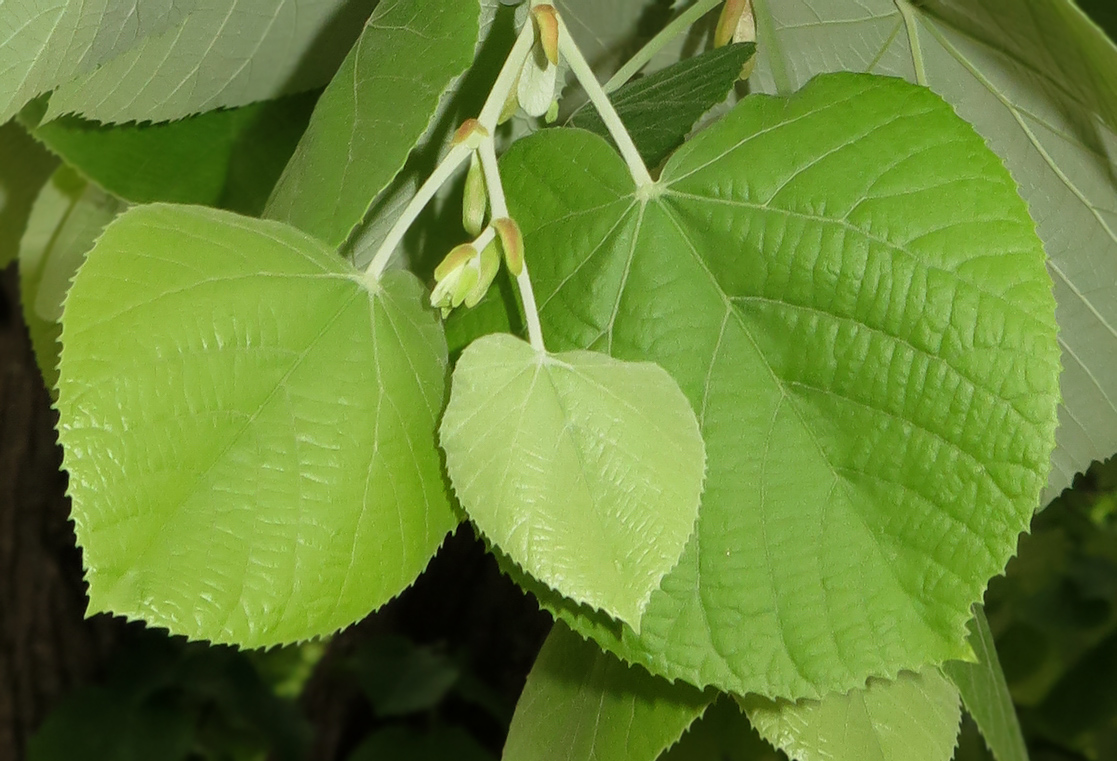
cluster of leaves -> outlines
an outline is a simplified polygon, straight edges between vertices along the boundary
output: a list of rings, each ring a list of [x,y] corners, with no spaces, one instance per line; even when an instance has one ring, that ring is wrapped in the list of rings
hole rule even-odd
[[[1026,757],[981,601],[988,580],[1002,571],[1037,508],[1091,462],[1117,449],[1116,247],[1117,47],[1069,0],[751,2],[617,3],[600,19],[589,0],[522,6],[430,0],[239,2],[223,9],[188,0],[41,1],[0,5],[1,129],[4,256],[19,256],[27,321],[58,408],[77,535],[84,551],[91,609],[137,618],[193,638],[259,648],[322,636],[353,623],[409,587],[464,516],[485,539],[506,571],[560,621],[540,656],[510,730],[505,758],[655,759],[724,696],[673,754],[755,731],[793,758],[948,759],[955,746],[962,700],[998,761]],[[671,39],[720,6],[719,40],[752,38],[703,53]],[[432,266],[462,232],[462,196],[439,190],[471,155],[481,168],[464,190],[469,244]],[[569,70],[593,106],[552,104]],[[714,119],[703,119],[750,70],[749,95]],[[549,128],[522,113],[498,131],[498,114],[513,105],[578,128]],[[489,246],[503,249],[509,268],[486,294],[496,272]],[[648,59],[662,69],[625,84]]]

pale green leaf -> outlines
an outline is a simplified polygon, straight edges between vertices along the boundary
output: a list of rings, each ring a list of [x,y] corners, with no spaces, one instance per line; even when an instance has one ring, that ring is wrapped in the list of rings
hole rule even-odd
[[[105,227],[126,205],[97,187],[80,178],[70,167],[62,165],[43,188],[35,202],[20,246],[19,261],[21,302],[33,349],[46,385],[53,393],[57,387],[62,310],[65,297],[73,277]]]
[[[958,691],[936,668],[919,674],[904,671],[893,681],[871,680],[866,688],[843,694],[830,694],[818,701],[806,700],[795,703],[750,697],[741,701],[751,722],[763,738],[782,750],[795,761],[950,761],[955,748],[961,716]]]
[[[890,0],[832,0],[823,4],[798,0],[755,0],[761,43],[751,84],[767,92],[790,92],[819,72],[850,69],[923,80],[973,125],[1012,172],[1035,219],[1048,254],[1058,308],[1059,337],[1065,369],[1061,379],[1062,400],[1056,449],[1044,503],[1056,495],[1093,460],[1107,458],[1117,451],[1117,151],[1117,49],[1067,0],[937,0],[916,5]]]
[[[743,65],[751,58],[756,47],[751,42],[723,47],[683,61],[650,75],[636,79],[611,94],[610,98],[646,164],[656,167],[681,144],[702,115],[724,100],[738,79]],[[604,123],[593,107],[587,105],[578,110],[568,122],[568,126],[586,129],[604,137],[609,135]]]
[[[450,399],[441,426],[441,441],[453,487],[469,517],[488,539],[535,578],[573,600],[599,609],[639,630],[641,615],[663,576],[675,565],[694,527],[703,483],[705,457],[702,439],[690,405],[668,373],[651,363],[624,363],[594,352],[545,353],[506,333],[478,339],[463,352],[455,368]]]
[[[377,8],[361,36],[318,103],[308,129],[270,199],[265,216],[284,221],[339,247],[363,218],[376,196],[389,185],[429,126],[449,85],[469,66],[478,37],[479,6],[476,0],[448,3],[443,0],[384,0]]]
[[[34,141],[21,126],[15,123],[0,124],[0,269],[4,268],[18,256],[20,239],[23,233],[35,199],[57,165],[58,161]]]
[[[503,761],[534,761],[545,758],[555,761],[655,761],[665,750],[675,744],[691,724],[704,713],[714,696],[684,684],[671,684],[638,667],[626,665],[559,623],[552,629],[529,675],[514,714],[502,757]]]
[[[78,273],[64,308],[58,410],[76,532],[86,567],[91,611],[111,611],[196,638],[256,647],[320,636],[356,621],[412,583],[457,520],[446,495],[435,438],[436,420],[443,401],[446,361],[444,336],[421,285],[409,274],[395,271],[372,283],[321,243],[290,227],[203,208],[156,205],[133,208],[108,227]]]
[[[1028,754],[1015,709],[995,647],[994,639],[982,606],[974,607],[975,616],[970,623],[970,641],[977,658],[977,663],[954,661],[943,664],[943,671],[958,689],[966,709],[973,718],[997,761],[1028,761]]]
[[[1051,290],[1040,242],[1014,183],[974,131],[934,94],[898,80],[848,74],[818,78],[791,99],[752,96],[674,153],[655,186],[637,192],[621,160],[601,139],[576,130],[549,130],[512,146],[502,165],[513,214],[521,225],[548,341],[555,349],[600,348],[623,360],[653,360],[673,374],[698,414],[708,454],[708,476],[695,538],[648,605],[640,636],[537,590],[575,628],[656,673],[734,692],[798,699],[857,688],[868,678],[971,656],[965,626],[990,577],[1002,572],[1045,484],[1055,426],[1059,368]]]
[[[219,206],[250,215],[258,215],[306,126],[317,95],[303,94],[234,109],[214,111],[167,123],[151,124],[104,125],[71,116],[40,124],[45,105],[37,102],[24,109],[19,118],[41,142],[88,178],[119,197],[138,204],[156,201]]]
[[[329,81],[352,44],[376,0],[195,0],[193,9],[169,29],[151,35],[93,71],[66,82],[56,89],[48,106],[47,120],[72,112],[101,122],[166,121],[213,109],[240,106],[322,86]]]
[[[0,4],[0,123],[6,122],[26,103],[36,96],[86,72],[142,42],[144,38],[172,27],[195,9],[196,0],[6,0]]]

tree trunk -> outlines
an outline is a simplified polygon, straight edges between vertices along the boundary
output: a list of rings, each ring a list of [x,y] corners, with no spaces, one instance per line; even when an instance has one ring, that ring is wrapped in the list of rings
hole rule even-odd
[[[59,470],[61,459],[54,428],[55,416],[33,357],[19,308],[17,271],[15,265],[0,273],[0,759],[23,759],[28,738],[57,700],[77,683],[86,680],[104,660],[115,628],[106,616],[84,621],[85,598],[80,559],[69,519],[69,503],[65,496],[66,476]]]

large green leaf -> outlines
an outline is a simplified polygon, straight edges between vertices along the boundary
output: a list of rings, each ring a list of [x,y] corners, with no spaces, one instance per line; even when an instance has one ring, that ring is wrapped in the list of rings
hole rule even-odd
[[[704,446],[691,407],[670,375],[652,363],[620,362],[603,354],[588,352],[545,353],[506,333],[475,340],[462,354],[455,367],[450,398],[439,433],[453,487],[466,512],[484,535],[528,573],[571,599],[608,613],[638,631],[642,614],[664,575],[677,563],[696,522],[705,468]]]
[[[997,761],[1028,761],[1028,753],[1014,706],[996,650],[994,640],[982,606],[974,606],[975,617],[970,623],[970,641],[978,659],[976,663],[954,661],[943,664],[943,671],[958,689],[966,709],[973,718]]]
[[[1019,184],[1044,240],[1054,281],[1065,370],[1061,380],[1063,405],[1046,502],[1069,484],[1075,473],[1117,451],[1117,152],[1117,49],[1067,0],[937,0],[916,5],[890,0],[834,0],[823,4],[793,0],[756,0],[761,42],[751,83],[767,92],[789,93],[817,73],[847,68],[923,80],[957,109],[1000,155]]]
[[[446,497],[435,439],[435,422],[443,401],[446,361],[444,336],[419,283],[408,273],[392,272],[372,283],[324,245],[293,228],[203,208],[154,205],[132,209],[107,228],[78,273],[64,307],[58,409],[75,526],[87,570],[91,611],[108,611],[139,618],[188,636],[253,647],[306,639],[352,623],[411,584],[457,520]]]
[[[443,0],[383,0],[317,105],[308,129],[270,199],[265,216],[284,221],[339,247],[363,218],[376,196],[387,187],[430,125],[446,89],[469,66],[478,37],[479,6],[476,0],[448,3]]]
[[[651,166],[657,166],[680,145],[702,115],[724,100],[740,76],[741,68],[755,52],[755,44],[741,43],[712,50],[626,84],[610,96],[613,103],[645,162]],[[592,106],[586,105],[572,115],[567,125],[590,130],[604,137],[608,135],[605,124]]]
[[[166,121],[217,108],[232,107],[320,87],[329,81],[355,39],[376,0],[192,0],[192,8],[175,24],[161,33],[150,35],[96,69],[65,82],[55,90],[50,102],[47,119],[74,112],[101,122]]]
[[[0,270],[5,267],[18,256],[20,239],[23,233],[36,196],[53,172],[58,161],[38,145],[19,124],[11,123],[0,125]]]
[[[46,104],[33,103],[21,113],[21,119],[49,149],[109,192],[136,204],[156,201],[221,206],[246,214],[258,214],[306,126],[317,96],[313,92],[227,110],[214,111],[169,123],[153,124],[102,125],[75,117],[64,117],[40,125]]]
[[[936,668],[921,674],[903,672],[893,681],[871,680],[866,688],[827,696],[820,701],[806,700],[796,703],[749,698],[742,701],[750,720],[762,737],[781,749],[796,761],[947,761],[953,757],[961,716],[958,691]]]
[[[63,302],[73,277],[105,227],[127,205],[78,176],[70,167],[62,165],[43,188],[35,202],[20,246],[19,261],[20,286],[24,320],[27,326],[33,349],[46,385],[53,392],[57,384]]]
[[[1030,517],[1045,480],[1054,436],[1059,369],[1051,288],[1040,243],[1011,178],[970,127],[934,94],[898,80],[849,74],[818,78],[790,99],[753,96],[671,156],[657,184],[637,191],[620,160],[601,139],[575,130],[550,130],[515,145],[502,166],[513,213],[523,229],[546,334],[554,348],[599,347],[624,360],[653,359],[674,376],[698,413],[708,455],[707,482],[696,533],[678,566],[652,596],[639,636],[537,590],[576,629],[656,673],[736,692],[798,699],[863,686],[865,678],[971,656],[965,626],[990,577],[1002,571]]]
[[[139,44],[145,37],[162,31],[180,22],[197,4],[197,0],[88,0],[81,2],[70,0],[8,0],[0,5],[0,123],[6,122],[29,100]]]
[[[638,667],[626,665],[558,622],[548,637],[530,673],[513,717],[502,757],[503,761],[534,761],[545,758],[557,761],[593,761],[598,758],[613,761],[656,761],[665,750],[675,744],[691,724],[704,713],[714,697],[685,684],[672,685]]]

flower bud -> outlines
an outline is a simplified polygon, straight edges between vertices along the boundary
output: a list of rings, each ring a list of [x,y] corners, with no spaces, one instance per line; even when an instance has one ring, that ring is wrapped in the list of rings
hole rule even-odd
[[[463,198],[463,225],[468,234],[475,237],[479,235],[483,228],[488,206],[488,199],[483,170],[476,151],[471,156],[469,169],[466,177]]]
[[[451,146],[456,146],[464,144],[471,149],[476,150],[484,139],[490,136],[489,132],[476,118],[471,118],[464,121],[455,133],[451,141]]]
[[[722,47],[732,42],[750,42],[756,40],[755,23],[751,6],[751,0],[726,0],[721,12],[715,32],[714,41],[714,47]]]
[[[509,218],[494,219],[492,224],[498,235],[504,255],[506,265],[512,275],[517,277],[523,272],[524,264],[524,244],[521,231],[515,221]]]
[[[559,28],[557,12],[553,5],[545,4],[534,6],[531,11],[535,25],[538,42],[544,53],[546,60],[552,65],[557,65],[559,58]]]
[[[478,281],[464,299],[464,303],[467,308],[471,308],[477,305],[488,291],[499,270],[500,261],[499,244],[495,238],[483,249],[477,262],[478,274]]]

